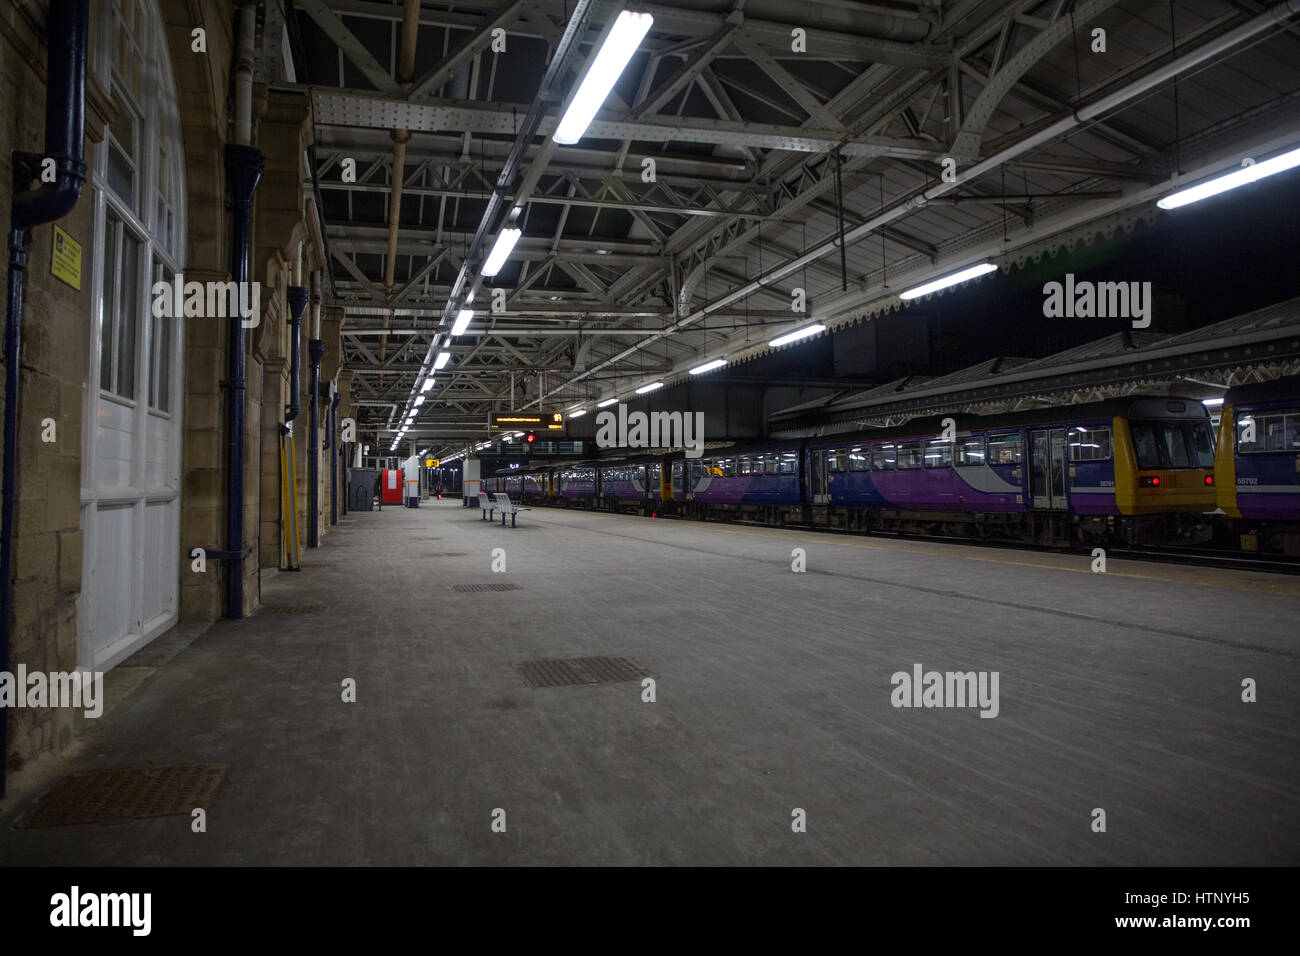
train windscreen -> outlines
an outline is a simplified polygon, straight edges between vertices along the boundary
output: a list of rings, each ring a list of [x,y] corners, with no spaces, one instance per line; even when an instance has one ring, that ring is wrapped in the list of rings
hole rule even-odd
[[[1165,421],[1161,422],[1132,422],[1131,429],[1138,467],[1144,469],[1211,468],[1214,463],[1213,436],[1208,422]]]

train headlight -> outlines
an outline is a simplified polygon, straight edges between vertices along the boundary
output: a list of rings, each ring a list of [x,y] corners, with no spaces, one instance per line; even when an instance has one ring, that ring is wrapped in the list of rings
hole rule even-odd
[[[1213,486],[1214,482],[1214,478],[1212,474],[1207,474],[1204,479],[1205,486]]]
[[[1139,487],[1159,487],[1161,483],[1159,476],[1139,476]]]

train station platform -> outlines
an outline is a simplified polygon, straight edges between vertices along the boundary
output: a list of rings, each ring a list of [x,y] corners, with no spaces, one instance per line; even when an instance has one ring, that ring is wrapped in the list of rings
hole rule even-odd
[[[1114,560],[1096,574],[1089,557],[533,508],[506,529],[449,500],[347,516],[303,562],[303,572],[270,578],[256,616],[165,636],[114,671],[111,704],[66,759],[47,758],[12,778],[0,835],[0,858],[9,863],[88,865],[241,864],[1062,864],[1235,865],[1300,863],[1300,751],[1293,688],[1300,679],[1300,578]],[[227,764],[201,834],[187,815],[30,827],[44,793],[70,775],[100,768]],[[995,707],[898,707],[895,674],[921,671],[998,673]],[[566,668],[521,664],[578,658],[615,659]],[[807,572],[792,573],[792,549],[805,549]],[[1257,703],[1242,702],[1245,679],[1257,681]],[[355,680],[355,702],[344,702],[343,682]]]

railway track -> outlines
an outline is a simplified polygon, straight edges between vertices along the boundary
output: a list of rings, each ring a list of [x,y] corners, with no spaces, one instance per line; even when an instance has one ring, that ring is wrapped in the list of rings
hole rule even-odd
[[[1231,552],[1207,548],[1149,547],[1128,548],[1111,546],[1105,549],[1107,556],[1156,562],[1284,574],[1300,574],[1300,558],[1264,556],[1243,552]],[[1089,552],[1056,546],[1014,541],[981,540],[949,535],[923,535],[884,531],[863,532],[809,525],[786,524],[778,528],[761,522],[738,520],[723,523],[776,530],[788,530],[856,537],[872,537],[947,543],[989,548],[1087,556]]]

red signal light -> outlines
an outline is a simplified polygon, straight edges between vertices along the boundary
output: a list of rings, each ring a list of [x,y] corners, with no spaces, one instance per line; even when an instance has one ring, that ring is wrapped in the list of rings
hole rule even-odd
[[[528,432],[525,439],[528,444],[532,444],[536,441],[536,437],[535,433]]]

